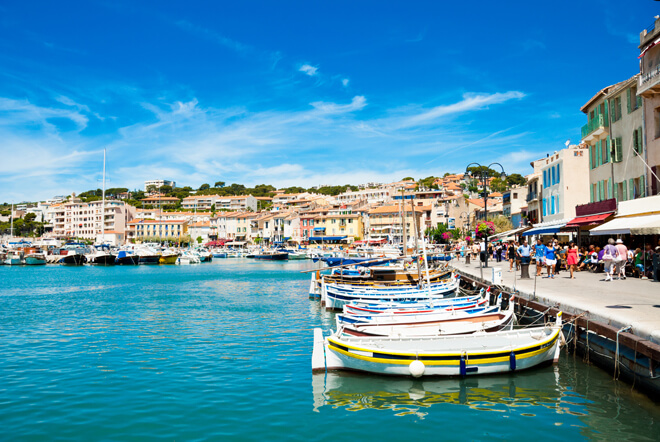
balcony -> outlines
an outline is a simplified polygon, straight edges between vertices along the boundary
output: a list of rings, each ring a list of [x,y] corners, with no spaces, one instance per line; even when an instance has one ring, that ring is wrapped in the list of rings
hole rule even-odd
[[[534,201],[534,200],[538,199],[539,196],[538,193],[534,192],[532,193],[528,193],[527,197],[526,198],[526,202]]]
[[[660,63],[647,72],[643,72],[638,79],[638,94],[646,98],[651,98],[655,94],[660,93]]]
[[[598,115],[587,124],[582,127],[581,133],[582,137],[582,141],[588,144],[592,144],[592,143],[608,136],[608,119],[603,115]]]

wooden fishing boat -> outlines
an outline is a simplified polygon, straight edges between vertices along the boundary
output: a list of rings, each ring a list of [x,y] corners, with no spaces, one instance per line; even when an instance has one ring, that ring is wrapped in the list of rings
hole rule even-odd
[[[483,332],[493,332],[513,329],[515,317],[514,312],[514,303],[510,302],[507,310],[503,311],[497,305],[478,312],[472,311],[468,313],[453,311],[423,315],[396,315],[387,320],[383,320],[379,315],[374,316],[367,322],[360,322],[346,323],[345,318],[336,317],[337,327],[337,333],[341,335],[358,336],[381,336],[400,337],[433,336],[464,334]]]
[[[339,335],[335,333],[325,339],[320,328],[314,329],[314,344],[312,358],[312,371],[351,370],[380,374],[418,377],[423,376],[460,376],[501,373],[527,369],[546,363],[558,360],[559,355],[562,312],[559,312],[555,323],[515,330],[489,333],[480,332],[472,334],[425,337],[362,337]]]
[[[431,300],[440,300],[454,296],[459,285],[459,280],[455,279],[444,283],[434,284],[429,287],[419,288],[388,288],[350,290],[345,286],[341,286],[334,284],[328,284],[322,283],[322,291],[321,298],[328,310],[337,309],[341,309],[344,305],[355,302],[427,302]]]
[[[45,265],[46,263],[46,257],[44,253],[42,252],[38,252],[34,251],[36,252],[31,252],[26,254],[24,257],[24,261],[26,265]]]

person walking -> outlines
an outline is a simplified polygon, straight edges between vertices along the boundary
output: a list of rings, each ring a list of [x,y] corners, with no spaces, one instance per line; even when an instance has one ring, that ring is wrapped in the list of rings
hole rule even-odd
[[[618,254],[618,257],[616,261],[616,274],[618,274],[618,279],[624,280],[626,279],[625,270],[626,265],[628,260],[628,249],[623,243],[622,239],[616,239],[616,246]]]
[[[550,279],[554,279],[554,269],[557,262],[557,258],[556,254],[557,250],[554,246],[554,244],[551,240],[546,247],[545,254],[545,262],[546,262],[548,278]]]
[[[510,265],[509,272],[512,272],[516,257],[516,253],[514,241],[511,241],[508,246],[507,251],[507,257],[509,261]]]
[[[545,265],[545,254],[546,246],[542,243],[541,239],[537,239],[537,243],[534,247],[534,254],[536,265],[537,272],[536,273],[536,277],[541,276],[542,270]]]
[[[606,278],[605,281],[611,281],[615,268],[614,264],[615,260],[618,256],[618,251],[615,246],[615,242],[613,238],[609,238],[608,243],[603,250],[603,255],[602,259],[604,264],[604,270],[606,274]]]
[[[577,265],[579,261],[579,253],[578,248],[574,242],[571,242],[569,245],[567,257],[567,264],[570,270],[570,278],[575,280],[574,274]]]

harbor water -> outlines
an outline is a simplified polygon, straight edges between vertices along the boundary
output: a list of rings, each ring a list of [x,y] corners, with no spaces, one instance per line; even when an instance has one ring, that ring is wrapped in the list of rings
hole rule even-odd
[[[334,441],[350,439],[384,441],[424,437],[436,439],[544,439],[660,440],[660,406],[602,370],[564,352],[558,365],[507,375],[454,379],[394,378],[357,374],[310,374],[313,327],[334,328],[334,316],[308,297],[309,275],[298,272],[315,266],[310,261],[262,262],[244,259],[226,259],[193,266],[81,267],[0,267],[0,437],[4,440],[197,440],[204,439]]]

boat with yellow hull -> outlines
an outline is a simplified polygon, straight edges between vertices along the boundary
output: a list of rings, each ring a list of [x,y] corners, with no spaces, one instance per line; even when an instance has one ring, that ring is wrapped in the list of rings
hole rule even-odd
[[[544,363],[558,360],[561,337],[561,311],[554,324],[490,333],[483,332],[471,334],[428,337],[366,337],[348,336],[335,333],[325,339],[320,328],[314,329],[314,344],[312,358],[312,371],[349,370],[368,372],[378,374],[420,377],[421,376],[462,376],[484,374],[502,373],[531,368]]]
[[[178,254],[174,253],[162,252],[164,253],[160,256],[159,263],[160,264],[176,264],[177,259],[179,256]]]

